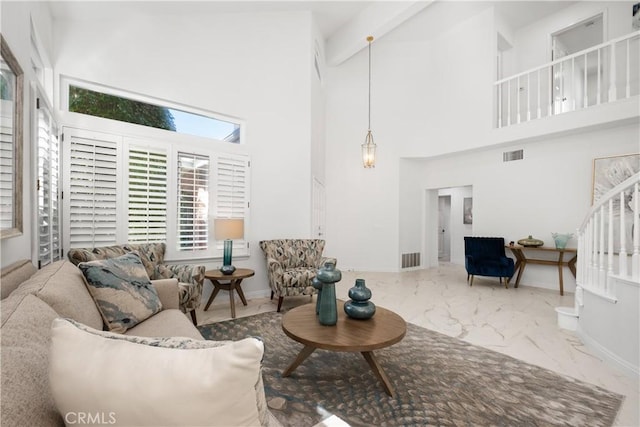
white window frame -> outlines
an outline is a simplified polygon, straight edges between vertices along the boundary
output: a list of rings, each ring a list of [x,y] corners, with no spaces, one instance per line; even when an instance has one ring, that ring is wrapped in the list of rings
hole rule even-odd
[[[33,188],[31,202],[33,208],[31,213],[32,233],[32,249],[31,258],[33,263],[40,268],[54,261],[64,258],[63,233],[62,225],[63,211],[62,201],[60,197],[63,166],[61,159],[62,153],[62,144],[59,138],[59,126],[57,116],[49,100],[45,90],[39,82],[31,82],[31,130],[32,140],[31,149],[34,154],[31,159],[32,167],[31,166]],[[45,184],[39,182],[39,162],[40,158],[39,151],[39,145],[40,109],[45,110],[49,117],[49,132],[57,137],[58,165],[58,175],[56,185],[57,189],[55,194],[50,190],[50,203],[53,203],[53,198],[57,199],[58,209],[58,221],[56,225],[58,229],[58,249],[54,252],[53,243],[55,236],[53,229],[54,224],[50,223],[50,235],[49,262],[42,264],[40,250],[41,244],[40,239],[39,190],[38,186]]]
[[[69,86],[74,86],[93,91],[167,108],[177,110],[239,125],[240,128],[239,143],[233,143],[226,141],[210,138],[201,137],[188,134],[164,130],[150,127],[150,129],[177,135],[182,138],[196,138],[209,142],[216,141],[227,145],[238,146],[246,145],[245,122],[240,118],[194,107],[174,102],[137,93],[126,91],[103,85],[63,75],[60,76],[60,88],[61,110],[70,116],[86,116],[82,114],[69,111]],[[113,120],[90,116],[91,117],[100,120],[112,121]],[[130,123],[121,122],[126,125],[143,126]]]

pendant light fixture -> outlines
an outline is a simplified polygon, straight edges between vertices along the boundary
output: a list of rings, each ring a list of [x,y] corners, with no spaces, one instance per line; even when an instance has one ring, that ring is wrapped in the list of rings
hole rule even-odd
[[[368,130],[365,138],[365,142],[361,145],[362,149],[363,166],[366,168],[371,168],[375,167],[375,157],[376,145],[371,130],[371,44],[374,39],[373,35],[366,38],[368,45],[368,119]]]

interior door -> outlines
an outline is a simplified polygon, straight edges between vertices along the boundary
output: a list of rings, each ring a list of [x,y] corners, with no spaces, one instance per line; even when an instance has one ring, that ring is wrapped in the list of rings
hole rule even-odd
[[[324,185],[315,177],[313,178],[312,197],[312,237],[320,239],[324,239],[325,232],[326,212],[326,194]]]
[[[603,73],[603,69],[598,69],[597,57],[589,56],[586,62],[584,57],[580,55],[573,60],[563,61],[553,66],[552,75],[552,98],[554,114],[570,111],[585,105],[585,97],[595,100],[597,95],[596,90],[597,72]],[[551,60],[554,61],[603,43],[604,39],[604,28],[603,15],[600,14],[552,34],[551,41]],[[587,92],[584,91],[584,83],[585,73],[587,77]],[[599,78],[604,82],[604,75]],[[602,57],[602,63],[606,63]]]

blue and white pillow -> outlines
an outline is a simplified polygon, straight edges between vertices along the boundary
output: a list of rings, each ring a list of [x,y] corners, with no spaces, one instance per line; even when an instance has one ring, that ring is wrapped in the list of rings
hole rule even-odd
[[[122,333],[162,310],[162,305],[157,292],[150,280],[146,270],[137,252],[131,252],[115,258],[85,262],[78,265],[84,276],[88,290],[93,297],[107,327],[110,331]]]

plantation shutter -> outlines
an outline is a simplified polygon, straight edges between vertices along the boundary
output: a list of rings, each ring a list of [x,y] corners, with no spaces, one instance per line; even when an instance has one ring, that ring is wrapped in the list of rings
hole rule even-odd
[[[215,205],[214,216],[217,218],[224,218],[245,219],[245,230],[247,226],[249,200],[249,158],[244,156],[220,155],[216,158]],[[234,254],[241,255],[248,255],[248,246],[246,240],[233,240],[233,247]],[[216,249],[222,251],[223,243],[224,242],[220,241],[216,243]]]
[[[128,177],[128,241],[141,243],[162,241],[166,241],[167,235],[167,213],[166,209],[167,203],[167,153],[146,149],[130,148],[128,159],[129,170]]]
[[[210,160],[208,156],[188,153],[178,153],[178,237],[178,251],[199,251],[208,249],[208,212],[209,206],[208,201]]]
[[[117,141],[107,137],[111,135],[89,132],[76,132],[70,135],[69,194],[69,236],[71,248],[112,245],[117,243],[117,229],[116,225],[117,209],[118,172],[117,163]]]
[[[0,229],[10,229],[14,227],[13,214],[14,186],[14,166],[13,121],[13,103],[9,100],[0,100],[1,105],[0,112],[0,210]]]
[[[37,133],[38,149],[38,179],[37,184],[38,202],[38,231],[37,235],[38,243],[38,266],[41,268],[61,258],[61,240],[59,194],[58,190],[60,169],[59,164],[59,144],[56,125],[48,108],[38,99],[37,115],[38,125]]]

